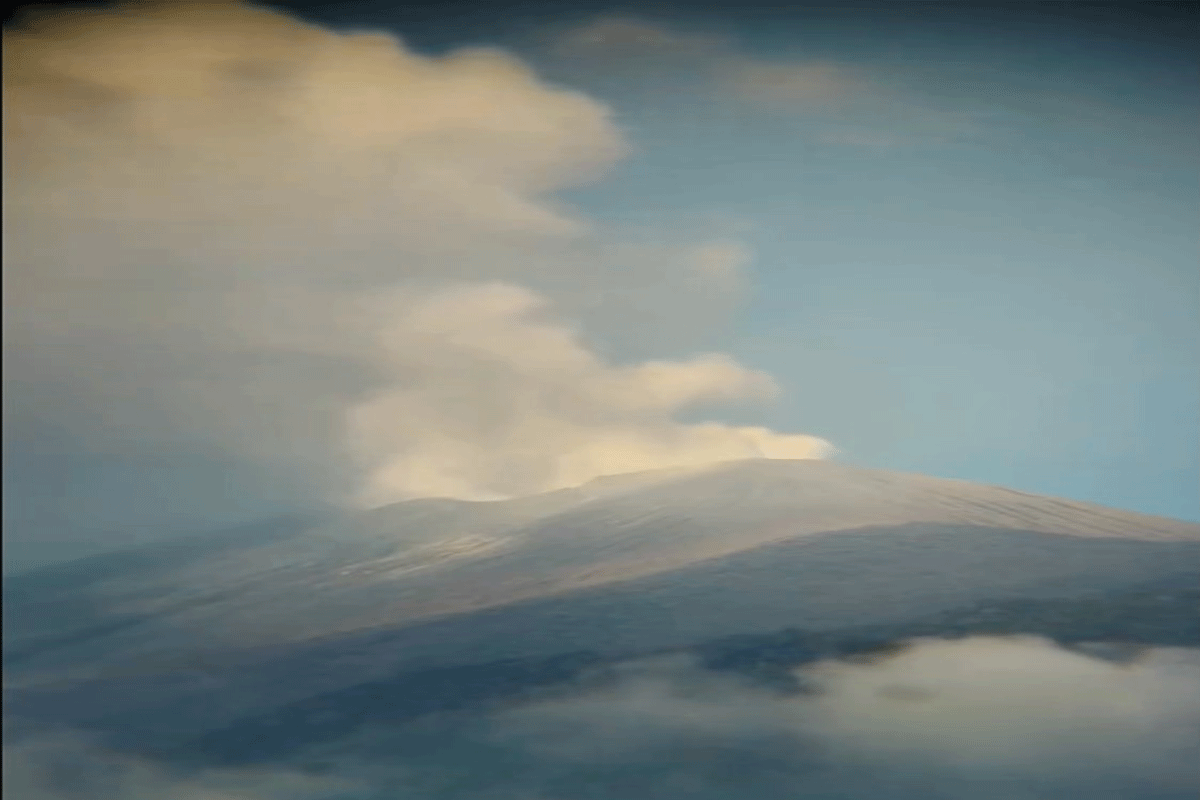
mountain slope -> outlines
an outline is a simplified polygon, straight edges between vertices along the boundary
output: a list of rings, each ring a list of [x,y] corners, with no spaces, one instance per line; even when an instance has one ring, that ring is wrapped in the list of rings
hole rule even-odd
[[[73,573],[89,577],[41,592],[36,574],[6,587],[9,644],[14,650],[46,633],[48,611],[65,605],[60,618],[86,605],[94,616],[142,621],[106,648],[161,651],[175,641],[182,647],[223,648],[293,642],[380,625],[394,626],[596,586],[645,578],[769,544],[843,531],[900,526],[967,526],[1092,539],[1126,539],[1139,542],[1200,541],[1200,526],[974,484],[857,468],[821,461],[752,461],[727,463],[700,470],[668,470],[602,479],[576,489],[498,503],[423,500],[403,503],[326,524],[246,531],[243,540],[225,536],[225,546],[200,551],[180,545],[119,574],[98,580],[87,562],[73,566]],[[84,655],[63,652],[68,663]]]
[[[321,524],[279,526],[205,548],[181,548],[175,561],[164,551],[96,577],[87,564],[25,576],[6,590],[7,687],[20,708],[55,708],[75,721],[138,711],[153,726],[166,719],[180,735],[224,724],[236,716],[405,670],[575,651],[630,652],[793,626],[817,630],[895,622],[987,601],[1115,591],[1170,575],[1200,575],[1200,526],[991,487],[813,461],[751,461],[606,478],[575,489],[501,502],[413,501]]]

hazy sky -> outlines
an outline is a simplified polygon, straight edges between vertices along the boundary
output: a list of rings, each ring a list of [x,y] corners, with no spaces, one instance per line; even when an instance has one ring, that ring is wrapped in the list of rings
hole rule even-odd
[[[286,510],[434,495],[494,497],[555,488],[609,472],[748,456],[835,457],[864,465],[986,482],[1154,513],[1200,520],[1200,296],[1195,6],[1167,4],[844,3],[806,10],[558,3],[278,4],[255,9],[224,1],[146,3],[109,14],[76,11],[5,30],[5,520],[20,561],[64,557],[116,538],[215,525]]]

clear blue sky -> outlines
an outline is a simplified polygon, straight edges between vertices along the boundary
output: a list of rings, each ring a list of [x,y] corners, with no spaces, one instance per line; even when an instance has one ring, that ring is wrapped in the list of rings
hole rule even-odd
[[[1171,4],[980,4],[892,2],[779,10],[667,5],[631,11],[614,5],[417,4],[351,3],[301,7],[300,13],[329,23],[389,28],[429,51],[476,42],[513,46],[550,78],[585,90],[612,104],[638,152],[604,182],[576,193],[571,199],[599,217],[649,226],[709,217],[739,220],[755,254],[750,301],[716,344],[777,377],[787,393],[768,421],[825,436],[838,445],[845,460],[872,466],[1001,484],[1153,513],[1200,519],[1200,165],[1195,134],[1198,104],[1194,8]],[[833,64],[873,86],[869,96],[835,108],[808,103],[763,109],[714,101],[686,67],[622,68],[621,60],[582,63],[548,53],[543,31],[592,17],[629,14],[677,35],[709,37],[726,57],[760,62]]]

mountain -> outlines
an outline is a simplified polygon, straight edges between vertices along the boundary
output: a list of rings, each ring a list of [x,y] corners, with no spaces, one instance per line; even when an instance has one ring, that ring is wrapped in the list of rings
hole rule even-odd
[[[1155,584],[1190,585],[1200,573],[1200,525],[963,482],[865,469],[824,461],[755,460],[603,478],[577,488],[499,502],[416,500],[331,520],[289,520],[36,570],[5,584],[6,700],[10,714],[179,743],[239,720],[394,676],[587,652],[586,662],[796,628],[819,633],[905,625],[990,604],[1075,602]]]

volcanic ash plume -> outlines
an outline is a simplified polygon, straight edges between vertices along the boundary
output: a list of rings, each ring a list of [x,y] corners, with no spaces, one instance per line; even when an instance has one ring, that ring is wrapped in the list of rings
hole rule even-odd
[[[553,489],[607,473],[751,456],[820,457],[825,442],[761,429],[677,422],[680,410],[770,397],[772,381],[722,356],[622,363],[595,350],[619,314],[593,314],[586,324],[567,324],[573,309],[622,308],[630,295],[655,302],[664,320],[734,283],[745,250],[733,242],[631,245],[554,201],[554,191],[600,176],[627,149],[604,107],[584,95],[542,84],[520,61],[501,51],[475,48],[437,57],[417,56],[387,34],[330,32],[266,9],[214,2],[144,4],[31,16],[4,34],[6,374],[9,452],[18,473],[34,460],[57,486],[53,497],[22,492],[26,518],[52,513],[57,523],[152,521],[199,508],[202,515],[241,496],[273,497],[284,505],[321,498],[379,503],[414,496],[492,497]]]

